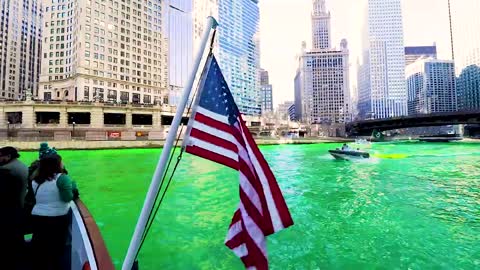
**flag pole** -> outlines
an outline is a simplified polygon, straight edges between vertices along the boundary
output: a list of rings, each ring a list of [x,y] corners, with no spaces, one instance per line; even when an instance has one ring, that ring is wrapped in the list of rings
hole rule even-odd
[[[216,28],[218,24],[214,17],[207,17],[207,24],[202,37],[200,49],[197,53],[194,64],[186,85],[185,85],[181,99],[177,107],[177,110],[167,136],[161,155],[156,167],[144,204],[128,249],[127,254],[122,266],[122,270],[131,270],[138,250],[140,245],[145,228],[148,221],[149,215],[154,205],[155,198],[162,180],[168,160],[186,105],[189,98],[196,75],[210,35],[210,31]]]

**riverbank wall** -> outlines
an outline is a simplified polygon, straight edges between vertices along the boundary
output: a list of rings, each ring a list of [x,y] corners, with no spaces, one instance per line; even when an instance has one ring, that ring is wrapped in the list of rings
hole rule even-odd
[[[88,149],[100,149],[145,148],[162,148],[166,140],[155,140],[133,141],[124,141],[120,140],[102,141],[71,140],[64,140],[62,141],[47,141],[51,147],[55,147],[57,149],[69,149],[73,150]],[[298,138],[294,139],[280,138],[257,138],[256,141],[258,145],[270,145],[293,144],[307,144],[330,143],[351,142],[355,140],[340,138]],[[31,150],[38,150],[40,142],[38,141],[16,141],[2,140],[0,143],[0,147],[7,146],[12,146],[20,150],[26,151]],[[178,145],[181,145],[181,140]]]

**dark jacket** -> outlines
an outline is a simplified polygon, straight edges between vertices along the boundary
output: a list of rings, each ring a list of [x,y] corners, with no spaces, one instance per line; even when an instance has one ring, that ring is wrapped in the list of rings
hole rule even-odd
[[[20,188],[20,192],[17,196],[16,200],[19,202],[21,207],[25,206],[24,205],[25,196],[27,191],[28,177],[28,167],[23,163],[17,159],[13,159],[8,163],[1,166],[0,165],[0,169],[4,169],[8,171],[15,181],[17,181],[16,185],[18,184]]]

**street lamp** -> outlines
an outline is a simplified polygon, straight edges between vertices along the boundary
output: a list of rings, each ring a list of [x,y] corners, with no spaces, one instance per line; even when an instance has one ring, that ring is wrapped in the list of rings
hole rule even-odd
[[[10,120],[7,120],[7,140],[9,140],[10,134]]]
[[[74,138],[75,134],[75,127],[76,123],[74,122],[72,122],[72,128],[73,126],[72,135],[72,140]]]

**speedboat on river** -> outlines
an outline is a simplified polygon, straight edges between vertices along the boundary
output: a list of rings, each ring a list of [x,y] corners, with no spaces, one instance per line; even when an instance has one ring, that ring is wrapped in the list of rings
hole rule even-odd
[[[352,149],[348,149],[342,150],[337,148],[336,150],[329,150],[329,152],[335,159],[340,160],[362,159],[370,158],[370,154],[368,152],[360,151]]]

